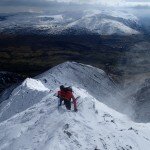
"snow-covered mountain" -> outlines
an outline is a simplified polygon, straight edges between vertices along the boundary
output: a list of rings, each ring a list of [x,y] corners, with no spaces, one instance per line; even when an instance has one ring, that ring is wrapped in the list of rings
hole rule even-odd
[[[14,90],[8,100],[3,103],[2,104],[2,109],[0,117],[1,122],[2,121],[6,119],[7,119],[13,115],[26,109],[34,104],[38,103],[42,98],[43,97],[48,94],[49,90],[53,91],[61,85],[63,84],[67,86],[71,86],[80,87],[85,89],[95,97],[104,102],[110,104],[110,98],[113,99],[113,95],[115,95],[117,90],[118,90],[116,85],[115,84],[105,73],[105,72],[99,69],[93,67],[80,64],[73,62],[67,62],[57,66],[38,76],[34,79],[28,79],[24,81],[21,85]],[[115,100],[114,98],[113,103],[111,101],[111,105],[115,104]],[[30,97],[30,96],[32,95],[32,101]],[[94,89],[94,91],[92,87],[96,87]],[[37,94],[36,91],[40,91]],[[29,102],[26,101],[28,100]]]
[[[96,15],[95,14],[92,16],[87,16],[80,19],[67,25],[67,28],[85,29],[84,28],[92,32],[93,33],[97,33],[101,35],[111,35],[116,34],[123,35],[138,34],[139,32],[135,30],[129,26],[128,27],[125,23],[126,20],[122,19],[124,20],[122,21],[117,18],[113,18],[112,16],[108,16],[100,14]],[[132,22],[131,20],[130,22]]]
[[[103,100],[115,100],[118,89],[112,80],[102,70],[89,66],[72,62],[67,62],[51,69],[33,79],[27,79],[13,91],[9,99],[1,104],[0,105],[0,142],[1,140],[0,149],[3,150],[14,150],[19,149],[23,150],[28,149],[46,150],[50,149],[55,150],[95,150],[107,150],[105,149],[114,150],[119,150],[123,149],[128,150],[149,150],[150,144],[149,124],[140,123],[140,124],[134,122],[128,117],[116,111],[102,103]],[[57,107],[58,99],[54,95],[57,91],[60,84],[71,85],[74,91],[75,97],[80,96],[78,100],[78,112],[68,111],[62,106],[59,110]]]
[[[81,10],[78,12],[72,11],[68,11],[56,13],[52,14],[53,13],[42,13],[44,14],[36,13],[23,13],[12,15],[4,15],[4,13],[1,17],[6,19],[4,19],[0,20],[0,32],[5,33],[31,33],[52,34],[72,34],[72,29],[75,33],[73,34],[79,34],[83,32],[92,34],[109,35],[117,34],[120,35],[126,35],[139,34],[141,31],[141,26],[138,20],[138,18],[133,15],[126,12],[120,11],[108,10],[110,11],[102,10],[104,11],[96,10]]]

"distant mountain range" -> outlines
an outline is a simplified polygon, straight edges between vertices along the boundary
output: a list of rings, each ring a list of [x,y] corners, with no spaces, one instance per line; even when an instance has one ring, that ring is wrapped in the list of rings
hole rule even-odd
[[[34,13],[25,12],[10,14],[0,14],[0,71],[6,71],[15,72],[23,75],[34,76],[60,63],[67,61],[77,61],[95,66],[104,70],[119,82],[123,83],[125,78],[131,80],[131,85],[135,81],[135,84],[139,80],[133,80],[138,73],[141,77],[146,76],[143,80],[146,79],[149,71],[149,44],[150,39],[149,35],[147,36],[149,29],[149,19],[143,19],[142,21],[137,17],[125,11],[111,10],[95,10],[69,11],[60,12]],[[0,83],[1,91],[13,84],[19,82],[13,79],[14,75],[2,74],[1,82]],[[3,84],[3,78],[5,78],[5,84]],[[10,79],[15,82],[10,83],[9,80]],[[143,22],[146,27],[144,29]],[[135,90],[129,90],[134,92]]]
[[[53,14],[47,13],[17,13],[13,15],[5,14],[1,14],[0,17],[0,32],[3,33],[7,33],[12,34],[19,33],[23,34],[28,33],[51,34],[55,35],[64,34],[78,34],[85,33],[89,34],[110,35],[115,35],[113,34],[122,35],[127,35],[140,34],[141,31],[142,33],[141,25],[138,19],[138,18],[131,14],[121,11],[108,11],[102,10],[104,11],[96,10],[86,10],[79,13],[80,12],[68,11],[70,12],[54,13]]]

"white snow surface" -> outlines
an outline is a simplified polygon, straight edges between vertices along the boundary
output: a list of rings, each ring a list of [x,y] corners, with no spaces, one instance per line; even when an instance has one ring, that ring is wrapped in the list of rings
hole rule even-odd
[[[40,81],[32,79],[33,78],[27,78],[22,84],[22,86],[24,86],[32,90],[43,91],[49,91],[49,89],[44,86]]]
[[[49,91],[49,89],[44,86],[41,82],[34,79],[26,79],[22,84],[15,89],[14,90],[8,100],[1,103],[0,106],[0,122],[5,120],[13,116],[14,115],[23,111],[29,107],[30,107],[41,100]]]
[[[76,63],[74,62],[68,62],[55,67],[33,79],[26,79],[20,86],[15,89],[10,97],[5,104],[1,104],[0,115],[0,150],[77,150],[96,150],[94,149],[103,150],[149,150],[150,144],[150,124],[134,123],[131,119],[100,102],[102,97],[106,99],[105,93],[109,93],[108,91],[113,89],[113,93],[116,90],[115,85],[103,71],[94,67]],[[75,97],[80,96],[78,100],[78,112],[73,112],[73,105],[71,111],[67,111],[64,105],[58,109],[57,107],[58,103],[58,98],[54,96],[60,84],[72,85]],[[94,95],[99,91],[102,96],[98,95],[99,99]],[[92,95],[92,90],[97,92]],[[86,88],[88,84],[90,88]],[[97,86],[102,89],[97,89]]]

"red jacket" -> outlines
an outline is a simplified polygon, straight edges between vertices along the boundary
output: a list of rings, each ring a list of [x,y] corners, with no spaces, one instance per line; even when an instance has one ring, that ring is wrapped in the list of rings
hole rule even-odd
[[[70,91],[58,91],[58,97],[63,99],[71,101],[71,99],[73,99],[74,107],[75,108],[77,108],[76,101],[76,100],[72,92]]]

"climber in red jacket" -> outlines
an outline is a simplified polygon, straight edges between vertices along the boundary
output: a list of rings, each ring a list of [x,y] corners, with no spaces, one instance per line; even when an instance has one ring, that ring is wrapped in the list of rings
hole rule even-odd
[[[65,88],[62,84],[60,87],[60,91],[58,91],[58,96],[60,99],[59,107],[60,106],[61,106],[63,100],[64,102],[65,107],[66,105],[66,109],[71,110],[71,99],[73,99],[74,109],[75,113],[77,111],[77,107],[76,100],[74,96],[71,88],[69,87]]]

